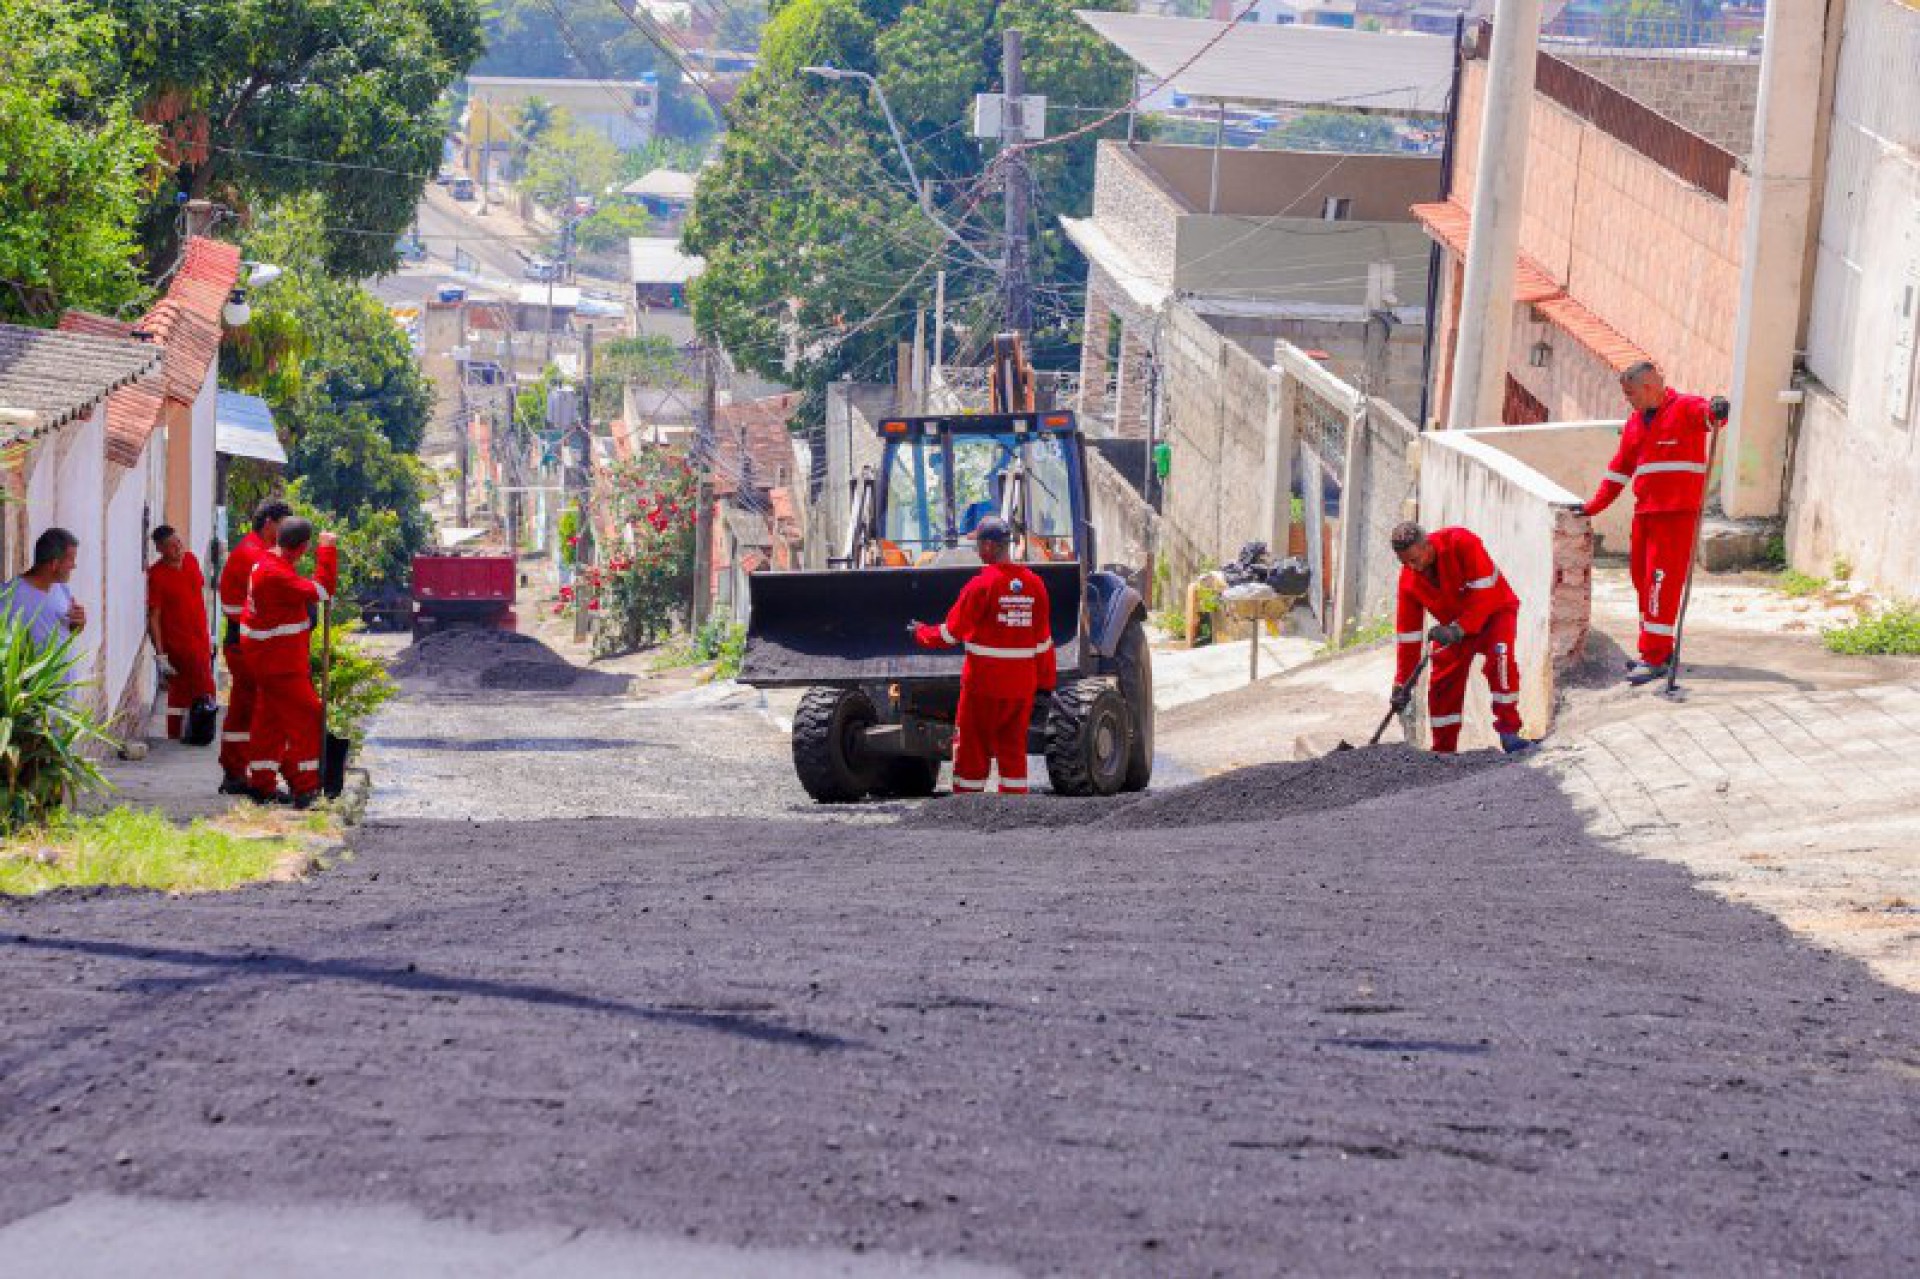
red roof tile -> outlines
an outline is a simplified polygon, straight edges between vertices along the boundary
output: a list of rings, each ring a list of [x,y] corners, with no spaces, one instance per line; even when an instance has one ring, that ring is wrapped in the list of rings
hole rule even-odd
[[[1455,199],[1438,202],[1412,205],[1410,210],[1427,231],[1462,259],[1466,258],[1470,234],[1470,211]],[[1534,303],[1563,294],[1565,290],[1540,263],[1523,252],[1517,255],[1515,282],[1515,301],[1521,303]]]
[[[720,406],[715,411],[712,453],[713,491],[718,495],[731,495],[739,489],[742,477],[748,477],[755,489],[770,489],[791,482],[795,466],[792,439],[786,427],[801,399],[800,393],[790,393]],[[742,437],[744,432],[746,463],[742,462]]]
[[[163,374],[167,395],[182,404],[190,403],[197,397],[217,356],[222,334],[222,310],[239,277],[241,262],[238,247],[202,237],[189,239],[182,262],[171,279],[166,296],[135,326],[161,343],[166,352]]]
[[[110,462],[129,468],[137,464],[160,420],[164,405],[162,374],[158,374],[117,389],[106,399],[106,456]],[[133,336],[136,326],[114,318],[70,309],[61,316],[57,327],[64,332],[123,339]]]
[[[1652,359],[1650,354],[1619,333],[1575,298],[1565,295],[1544,300],[1537,304],[1538,310],[1552,322],[1601,359],[1605,361],[1617,372],[1623,372],[1635,363]]]

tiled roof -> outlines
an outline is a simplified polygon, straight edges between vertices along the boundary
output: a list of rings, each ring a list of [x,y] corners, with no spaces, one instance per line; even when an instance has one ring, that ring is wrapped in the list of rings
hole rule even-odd
[[[1470,214],[1468,209],[1455,199],[1439,202],[1412,205],[1410,212],[1436,238],[1462,259],[1466,258],[1470,234]],[[1521,303],[1535,303],[1563,294],[1565,290],[1541,264],[1523,252],[1517,255],[1515,282],[1515,301]]]
[[[154,373],[118,389],[108,396],[106,404],[106,452],[109,461],[129,469],[137,463],[160,419],[165,404],[161,380],[157,368]],[[137,329],[133,324],[88,312],[69,310],[61,316],[57,326],[62,332],[128,339]],[[164,352],[153,346],[154,351],[164,359]]]
[[[136,326],[162,344],[166,352],[164,379],[166,395],[183,404],[195,400],[217,355],[222,335],[222,310],[239,277],[241,262],[238,247],[202,237],[195,237],[188,242],[182,263],[172,278],[165,297]]]
[[[0,324],[0,445],[38,437],[87,414],[115,390],[141,377],[158,365],[162,353],[145,344],[122,338]]]
[[[752,487],[765,490],[791,482],[796,465],[792,441],[786,426],[802,399],[799,393],[785,394],[719,406],[715,411],[712,452],[713,490],[718,495],[730,495],[738,491],[743,474],[750,476]],[[742,465],[740,440],[745,430],[747,462]]]
[[[1570,294],[1536,260],[1521,252],[1516,261],[1515,302],[1533,305],[1545,317],[1619,372],[1650,356]],[[1411,206],[1413,214],[1433,236],[1464,260],[1467,253],[1470,227],[1470,212],[1456,200]]]

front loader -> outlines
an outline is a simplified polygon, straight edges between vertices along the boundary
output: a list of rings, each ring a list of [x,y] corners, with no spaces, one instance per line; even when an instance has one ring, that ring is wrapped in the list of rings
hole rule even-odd
[[[761,572],[749,576],[750,614],[740,681],[763,688],[804,687],[791,738],[796,773],[807,792],[820,803],[933,794],[941,762],[951,757],[963,653],[919,648],[906,629],[911,619],[940,619],[978,568],[970,534],[986,515],[1003,516],[1014,528],[1013,554],[1047,586],[1060,681],[1054,693],[1038,695],[1029,729],[1029,753],[1044,755],[1053,790],[1066,795],[1107,795],[1148,786],[1153,766],[1152,674],[1142,597],[1115,573],[1099,570],[1089,511],[1084,443],[1072,412],[1033,410],[1029,377],[1015,341],[1004,337],[996,342],[995,398],[1002,411],[888,418],[880,424],[881,459],[855,481],[847,540],[825,571]]]

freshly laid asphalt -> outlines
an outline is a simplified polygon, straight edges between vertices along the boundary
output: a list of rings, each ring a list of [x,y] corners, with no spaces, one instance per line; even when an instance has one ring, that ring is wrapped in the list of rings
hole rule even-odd
[[[1544,771],[1504,762],[1452,770],[1361,802],[1289,807],[1276,769],[1272,820],[1258,816],[1258,788],[1221,786],[1232,822],[1169,825],[1160,799],[1153,823],[1071,827],[569,817],[564,793],[539,822],[375,819],[345,861],[307,882],[183,900],[117,893],[0,906],[0,1274],[11,1240],[61,1238],[62,1213],[159,1199],[262,1214],[387,1211],[517,1238],[624,1230],[644,1238],[775,1249],[739,1272],[781,1273],[780,1256],[881,1256],[1048,1274],[1651,1273],[1902,1274],[1920,1269],[1920,1006],[1846,960],[1803,946],[1768,918],[1695,890],[1683,871],[1595,844]],[[1394,753],[1358,751],[1319,767],[1317,791],[1340,795],[1368,770],[1410,776]],[[513,771],[505,749],[446,753],[476,770]]]

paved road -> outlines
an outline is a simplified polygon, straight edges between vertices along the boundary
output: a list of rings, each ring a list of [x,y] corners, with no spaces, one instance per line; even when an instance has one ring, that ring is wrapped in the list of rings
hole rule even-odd
[[[550,697],[496,694],[487,707],[411,709],[382,729],[389,763],[410,752],[498,799],[445,821],[419,818],[422,774],[403,770],[349,859],[310,882],[182,901],[113,894],[0,907],[0,1145],[0,1263],[79,1237],[151,1252],[138,1203],[211,1199],[207,1226],[308,1247],[289,1210],[341,1205],[349,1234],[376,1208],[399,1246],[458,1251],[501,1234],[500,1257],[525,1255],[539,1238],[673,1242],[801,1251],[815,1262],[974,1263],[1030,1273],[1912,1273],[1920,1264],[1920,1006],[1846,959],[1803,946],[1767,917],[1696,890],[1682,869],[1594,843],[1548,769],[1504,764],[1346,807],[1263,820],[1259,796],[1224,805],[1195,789],[1195,826],[974,832],[814,820],[691,820],[731,799],[764,813],[795,803],[775,736],[740,709],[644,711],[605,697],[574,714]],[[659,790],[659,820],[617,816],[605,795]],[[619,739],[620,748],[519,751],[515,739]],[[560,785],[556,760],[599,789]]]

